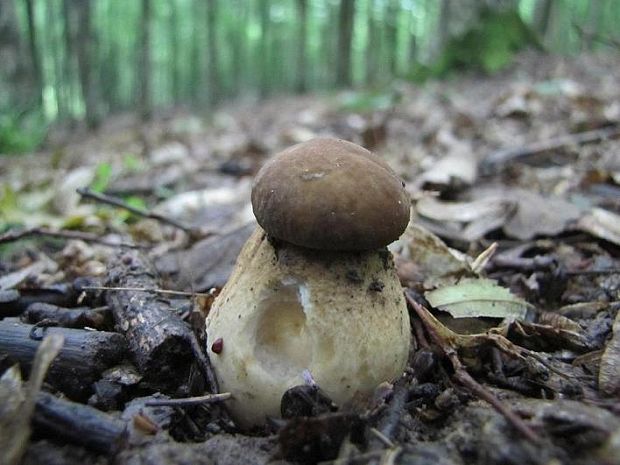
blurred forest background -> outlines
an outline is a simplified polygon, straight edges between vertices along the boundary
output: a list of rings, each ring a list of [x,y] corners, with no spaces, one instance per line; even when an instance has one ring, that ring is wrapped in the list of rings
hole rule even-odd
[[[39,145],[51,123],[97,127],[106,116],[134,110],[147,120],[160,110],[183,106],[204,113],[215,106],[234,99],[258,99],[277,94],[316,92],[352,87],[370,90],[384,88],[396,78],[419,82],[431,78],[448,76],[467,68],[491,74],[509,64],[515,52],[525,47],[534,47],[542,51],[565,54],[619,48],[620,0],[225,0],[0,0],[0,153],[27,151]]]

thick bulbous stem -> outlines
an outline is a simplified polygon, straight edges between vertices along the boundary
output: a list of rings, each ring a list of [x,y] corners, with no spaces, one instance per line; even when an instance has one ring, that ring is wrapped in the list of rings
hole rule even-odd
[[[410,347],[410,328],[408,312],[389,251],[339,252],[310,250],[286,243],[272,244],[259,227],[245,245],[230,279],[214,303],[206,321],[207,339],[212,342],[221,338],[223,343],[221,352],[209,354],[222,390],[234,394],[229,406],[236,420],[244,427],[262,423],[267,415],[279,416],[281,395],[290,387],[303,383],[302,372],[308,370],[322,389],[337,403],[342,404],[359,395],[371,394],[377,385],[400,375],[405,367]]]

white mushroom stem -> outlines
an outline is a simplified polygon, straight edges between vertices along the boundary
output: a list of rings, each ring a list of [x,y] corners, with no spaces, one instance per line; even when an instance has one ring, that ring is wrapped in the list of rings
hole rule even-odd
[[[222,338],[222,352],[209,354],[222,390],[232,393],[233,397],[228,405],[237,421],[244,427],[262,423],[267,415],[279,417],[281,397],[288,388],[304,383],[303,372],[309,370],[316,382],[336,403],[344,404],[357,394],[368,395],[382,382],[398,377],[405,367],[410,345],[409,317],[399,281],[395,273],[391,255],[387,250],[356,252],[334,252],[310,250],[284,243],[272,245],[259,227],[245,245],[230,279],[214,303],[206,322],[207,339],[211,343]]]

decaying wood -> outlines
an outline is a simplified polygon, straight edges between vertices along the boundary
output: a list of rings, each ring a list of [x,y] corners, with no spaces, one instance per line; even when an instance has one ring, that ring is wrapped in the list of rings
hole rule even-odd
[[[192,362],[196,359],[205,376],[210,392],[217,392],[217,383],[208,361],[198,344],[188,325],[175,313],[169,301],[149,291],[160,288],[156,273],[149,262],[136,251],[127,251],[116,255],[109,266],[106,285],[116,287],[127,287],[133,290],[106,291],[106,302],[112,311],[117,330],[126,336],[133,361],[143,376],[146,383],[165,392],[174,392],[187,378]],[[147,290],[146,292],[136,291],[135,288]]]
[[[60,399],[49,393],[41,392],[37,399],[33,421],[36,431],[50,438],[79,445],[100,453],[108,453],[114,450],[119,443],[125,429],[125,422],[115,418],[90,406]]]
[[[78,293],[72,285],[68,284],[57,284],[52,286],[43,288],[9,289],[0,291],[0,317],[12,317],[20,315],[31,305],[35,303],[43,303],[65,307],[71,307],[75,305]]]
[[[20,364],[23,369],[30,370],[37,349],[40,345],[43,333],[52,334],[61,334],[64,338],[64,344],[58,356],[50,368],[46,381],[72,398],[85,401],[92,392],[92,384],[100,378],[103,372],[121,361],[127,355],[127,345],[124,337],[120,334],[108,332],[61,328],[44,328],[22,323],[14,319],[0,320],[0,352],[6,353]]]
[[[399,379],[395,386],[390,403],[382,416],[379,420],[377,428],[377,435],[370,439],[369,448],[374,449],[388,447],[393,447],[391,443],[397,435],[402,415],[406,412],[405,405],[408,397],[411,380],[404,377]]]
[[[43,303],[34,303],[28,307],[22,318],[28,323],[35,324],[44,321],[53,323],[53,326],[59,326],[69,328],[89,328],[101,330],[106,329],[106,326],[111,326],[111,316],[108,308],[104,307],[92,309],[87,307],[69,308],[60,307],[55,305]]]

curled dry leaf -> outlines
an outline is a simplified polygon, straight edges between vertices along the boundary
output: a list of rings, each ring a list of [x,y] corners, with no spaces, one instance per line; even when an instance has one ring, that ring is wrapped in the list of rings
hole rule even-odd
[[[418,184],[431,184],[435,186],[448,186],[453,185],[460,186],[473,184],[477,177],[477,161],[475,156],[471,151],[469,144],[463,144],[465,147],[460,147],[451,154],[434,163],[432,167],[423,173],[418,180]]]
[[[399,277],[404,284],[413,286],[422,283],[424,288],[429,289],[444,284],[453,284],[460,278],[466,276],[474,276],[464,254],[450,248],[436,235],[411,221],[400,238],[388,247],[395,256],[395,261]]]
[[[416,205],[416,210],[420,216],[433,221],[452,225],[455,237],[465,241],[473,241],[481,238],[490,231],[502,227],[509,219],[514,207],[511,199],[493,196],[476,200],[464,202],[447,202],[428,197],[420,200]]]
[[[600,208],[594,208],[590,213],[580,218],[577,224],[577,228],[599,238],[606,240],[620,246],[620,215],[611,212]]]

